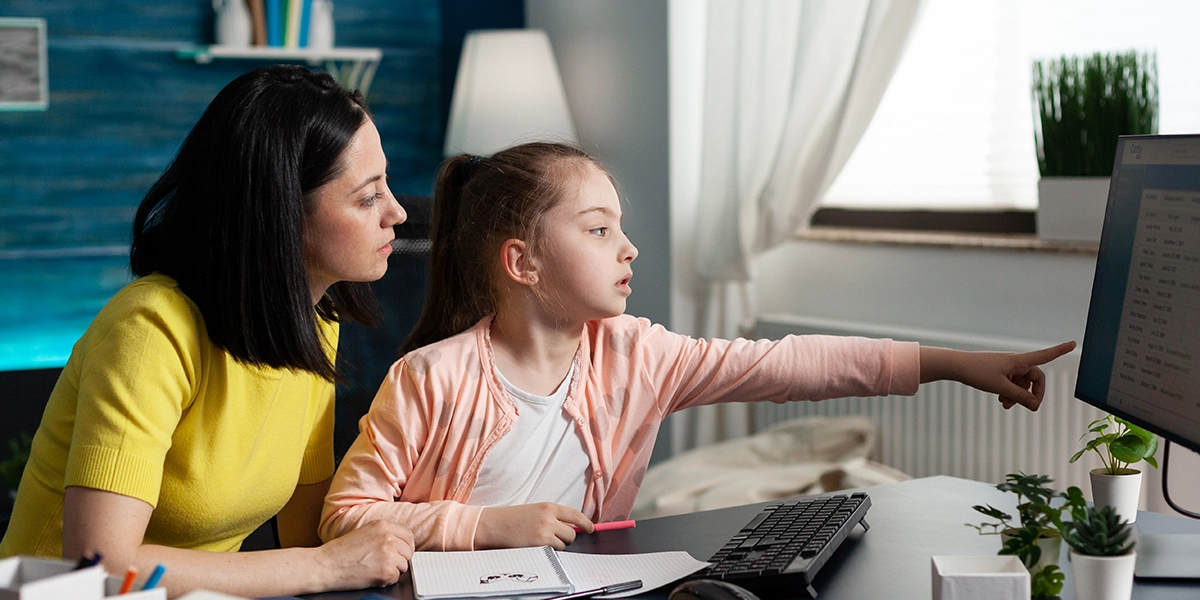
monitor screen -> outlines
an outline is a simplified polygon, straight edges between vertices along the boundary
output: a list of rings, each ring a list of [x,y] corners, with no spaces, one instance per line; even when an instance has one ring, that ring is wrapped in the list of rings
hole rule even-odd
[[[1077,398],[1137,424],[1170,440],[1200,453],[1200,135],[1121,136],[1117,150],[1094,279],[1075,393]]]

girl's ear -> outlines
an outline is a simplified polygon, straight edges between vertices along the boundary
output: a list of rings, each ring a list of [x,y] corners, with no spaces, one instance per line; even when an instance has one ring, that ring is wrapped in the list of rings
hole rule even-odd
[[[522,240],[513,238],[507,240],[502,244],[500,249],[502,270],[508,278],[517,283],[528,286],[532,286],[536,284],[539,278],[536,263],[530,253],[528,245]]]

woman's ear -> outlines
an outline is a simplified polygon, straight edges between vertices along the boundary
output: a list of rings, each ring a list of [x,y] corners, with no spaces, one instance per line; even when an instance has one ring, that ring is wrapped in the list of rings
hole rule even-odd
[[[512,238],[505,241],[500,247],[502,270],[508,278],[517,283],[528,286],[533,286],[538,282],[539,276],[536,265],[529,251],[528,245],[522,240]]]

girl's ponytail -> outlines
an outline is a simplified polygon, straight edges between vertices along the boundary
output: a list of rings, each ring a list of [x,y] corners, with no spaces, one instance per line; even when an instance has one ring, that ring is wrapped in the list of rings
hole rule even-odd
[[[416,348],[447,338],[461,331],[482,317],[478,312],[473,292],[480,282],[470,282],[461,260],[465,248],[460,248],[459,240],[463,238],[460,231],[464,210],[463,188],[473,171],[478,169],[479,157],[462,154],[446,160],[439,170],[435,184],[431,225],[431,244],[429,277],[426,297],[421,315],[409,336],[401,344],[399,352],[401,356]]]

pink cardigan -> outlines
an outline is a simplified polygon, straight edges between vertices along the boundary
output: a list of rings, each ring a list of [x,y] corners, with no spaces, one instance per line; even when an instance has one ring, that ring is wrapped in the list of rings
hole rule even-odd
[[[727,402],[818,400],[839,397],[916,393],[919,381],[919,351],[917,343],[824,336],[790,336],[778,341],[702,340],[676,334],[646,320],[624,315],[586,323],[563,410],[575,421],[591,466],[582,512],[596,522],[626,519],[645,473],[661,420],[672,411],[699,405]],[[494,375],[488,317],[463,333],[409,353],[392,366],[369,411],[360,421],[360,434],[339,466],[322,512],[320,535],[326,542],[378,518],[393,521],[413,529],[417,550],[471,550],[481,507],[466,505],[485,455],[512,427],[518,411]]]

